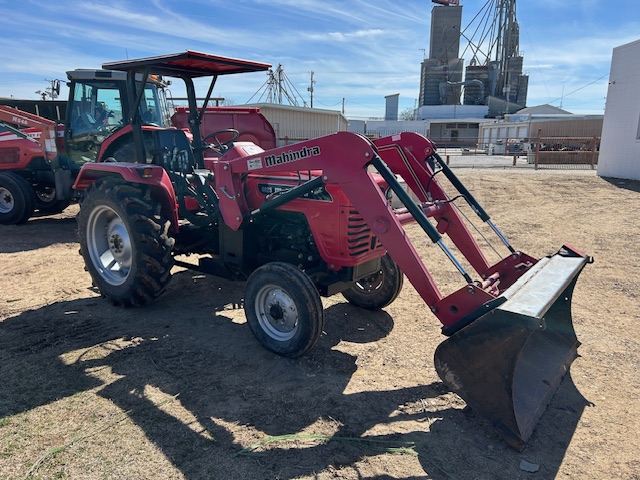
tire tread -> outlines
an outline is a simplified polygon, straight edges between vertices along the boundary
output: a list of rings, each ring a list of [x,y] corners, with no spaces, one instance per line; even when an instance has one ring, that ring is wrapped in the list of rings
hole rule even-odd
[[[94,281],[103,296],[107,297],[114,305],[137,306],[148,304],[163,293],[171,278],[171,270],[174,262],[170,246],[171,242],[168,235],[167,221],[156,216],[154,212],[158,210],[151,202],[150,197],[145,194],[145,187],[139,187],[109,179],[94,184],[87,189],[78,217],[78,222],[81,250],[86,265]],[[88,251],[86,229],[92,207],[107,204],[117,212],[128,225],[129,234],[138,258],[131,270],[133,275],[120,286],[111,285],[103,280],[93,264]]]

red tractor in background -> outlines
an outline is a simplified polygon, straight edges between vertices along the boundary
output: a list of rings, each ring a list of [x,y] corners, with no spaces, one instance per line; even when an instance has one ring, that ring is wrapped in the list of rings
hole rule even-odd
[[[36,210],[41,214],[54,214],[63,211],[75,198],[76,192],[71,188],[83,163],[128,158],[127,148],[133,143],[129,121],[124,114],[126,107],[126,73],[117,71],[78,69],[67,72],[70,93],[64,122],[56,121],[6,105],[0,105],[0,224],[20,224],[26,222]],[[206,108],[201,130],[206,134],[230,126],[239,131],[240,137],[269,149],[276,146],[275,134],[271,125],[257,108],[235,107]],[[139,105],[140,114],[150,128],[169,128],[174,126],[188,130],[188,107],[176,107],[166,98],[167,86],[160,78],[154,77],[147,80]],[[57,109],[63,102],[56,102]]]
[[[267,64],[188,51],[182,53],[104,64],[104,68],[127,73],[127,130],[133,134],[108,161],[84,164],[73,186],[82,196],[78,224],[81,254],[99,292],[116,304],[139,307],[158,297],[168,286],[174,264],[230,279],[246,281],[244,307],[248,325],[261,346],[286,357],[300,357],[318,341],[325,321],[321,297],[341,293],[353,306],[380,310],[398,298],[405,274],[442,326],[446,339],[435,351],[435,367],[443,382],[489,421],[512,446],[521,450],[577,353],[578,342],[572,324],[570,308],[572,292],[580,272],[591,258],[568,246],[540,260],[514,249],[476,200],[441,159],[433,143],[419,134],[403,133],[374,141],[346,131],[268,151],[252,142],[238,141],[239,131],[229,128],[203,135],[202,124],[218,76],[267,70]],[[140,107],[145,84],[152,74],[182,78],[189,98],[188,133],[179,128],[166,128],[146,122]],[[460,289],[443,296],[402,226],[407,223],[416,223],[427,238],[449,259],[463,281]],[[501,242],[506,255],[496,263],[489,263],[455,203],[465,201]],[[203,106],[198,110],[193,79],[208,76],[213,79]],[[414,201],[395,176],[401,174],[418,201]],[[394,194],[404,206],[394,210],[391,200]],[[444,237],[454,245],[458,253],[446,246]]]
[[[58,138],[59,130],[57,122],[9,107],[0,105],[0,224],[18,224],[26,222],[31,216],[36,208],[43,213],[59,213],[69,205],[69,199],[57,198],[55,185],[64,182],[64,176],[59,173],[56,180],[56,172],[59,168],[56,163],[58,159]],[[66,181],[70,199],[72,181]]]
[[[4,105],[0,105],[0,224],[18,224],[26,222],[37,209],[42,214],[52,214],[62,212],[74,199],[75,193],[72,188],[76,175],[84,163],[107,158],[103,155],[117,155],[120,143],[111,141],[111,136],[116,132],[120,133],[113,138],[122,138],[120,131],[126,132],[126,119],[122,116],[126,74],[122,72],[77,69],[67,72],[69,83],[69,99],[66,105],[66,121],[62,123]],[[145,87],[144,113],[168,127],[170,114],[164,94],[165,84],[157,80],[150,80]]]

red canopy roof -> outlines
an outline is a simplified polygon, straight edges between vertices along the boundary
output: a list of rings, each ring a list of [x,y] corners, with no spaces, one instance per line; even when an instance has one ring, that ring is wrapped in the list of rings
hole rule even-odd
[[[169,76],[181,76],[196,77],[262,71],[269,69],[272,65],[264,63],[213,55],[192,51],[145,58],[105,63],[101,66],[105,69],[127,71],[132,70],[141,71],[148,67],[150,73]]]

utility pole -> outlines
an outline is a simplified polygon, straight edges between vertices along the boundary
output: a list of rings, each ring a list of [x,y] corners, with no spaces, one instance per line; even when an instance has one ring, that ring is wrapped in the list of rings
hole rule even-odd
[[[60,79],[48,80],[44,80],[50,82],[51,85],[50,90],[50,96],[52,100],[55,100],[58,96],[60,92]]]
[[[344,116],[345,110],[345,99],[343,96],[342,101],[342,113]]]
[[[44,102],[49,96],[51,100],[55,100],[59,96],[60,90],[60,80],[58,79],[51,80],[45,79],[45,81],[50,83],[50,87],[48,87],[43,91],[39,90],[34,93],[39,94]]]
[[[310,85],[307,89],[310,93],[310,107],[313,108],[313,102],[314,84],[316,83],[314,79],[314,73],[312,70],[310,73]]]
[[[281,64],[279,64],[277,70],[276,69],[277,91],[277,102],[280,106],[282,103],[283,80],[283,72]]]

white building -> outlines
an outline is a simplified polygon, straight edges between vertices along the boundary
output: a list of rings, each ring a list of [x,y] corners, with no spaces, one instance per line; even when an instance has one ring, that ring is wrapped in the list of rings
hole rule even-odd
[[[372,138],[379,138],[403,132],[414,132],[428,137],[440,147],[475,147],[478,137],[478,123],[485,119],[473,118],[467,118],[463,119],[457,118],[444,119],[399,121],[377,120],[349,120],[349,131],[364,134]]]
[[[637,95],[640,90],[640,40],[617,47],[613,51],[603,128],[598,169],[599,176],[640,180],[640,102]]]
[[[478,145],[485,148],[491,145],[501,144],[502,145],[535,142],[539,131],[542,137],[600,137],[602,130],[603,115],[575,115],[548,104],[523,109],[514,114],[506,115],[504,119],[496,120],[486,120],[480,123],[479,128]]]

